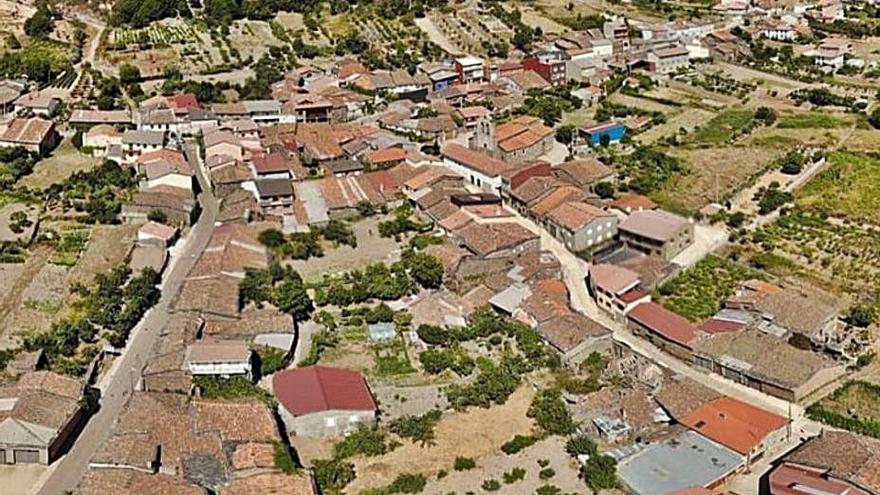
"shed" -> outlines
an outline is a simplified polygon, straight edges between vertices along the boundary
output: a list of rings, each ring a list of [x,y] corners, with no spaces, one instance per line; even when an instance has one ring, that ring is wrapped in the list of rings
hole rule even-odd
[[[379,322],[368,325],[368,331],[369,339],[374,342],[386,342],[394,339],[397,335],[396,329],[394,323],[390,322]]]

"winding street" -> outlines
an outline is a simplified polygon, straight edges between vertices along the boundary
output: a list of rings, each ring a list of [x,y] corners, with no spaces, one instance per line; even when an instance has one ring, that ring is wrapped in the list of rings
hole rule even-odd
[[[90,459],[109,436],[118,417],[140,378],[141,372],[151,355],[160,330],[169,322],[171,305],[180,290],[184,280],[207,245],[213,231],[219,205],[212,193],[204,174],[197,150],[190,144],[185,144],[184,150],[188,160],[192,163],[203,192],[200,196],[202,211],[199,219],[183,242],[182,248],[165,273],[161,286],[161,299],[145,316],[133,330],[127,346],[116,360],[98,388],[103,391],[99,409],[91,418],[69,451],[60,459],[54,471],[37,493],[41,495],[58,495],[68,490],[73,490],[87,471]]]

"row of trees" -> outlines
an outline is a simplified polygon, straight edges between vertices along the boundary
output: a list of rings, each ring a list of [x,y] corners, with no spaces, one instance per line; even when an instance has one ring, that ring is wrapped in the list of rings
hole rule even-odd
[[[301,276],[289,266],[284,267],[274,262],[267,270],[248,270],[244,278],[239,284],[239,298],[241,307],[253,302],[258,306],[269,303],[293,317],[295,321],[306,321],[310,317],[314,307],[311,299],[306,291]]]

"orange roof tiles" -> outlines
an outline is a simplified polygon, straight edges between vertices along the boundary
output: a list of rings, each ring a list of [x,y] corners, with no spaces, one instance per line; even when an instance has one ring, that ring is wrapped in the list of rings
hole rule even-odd
[[[680,422],[710,439],[723,445],[741,454],[745,455],[753,451],[767,437],[788,423],[788,419],[730,397],[722,397],[706,404],[691,413]]]

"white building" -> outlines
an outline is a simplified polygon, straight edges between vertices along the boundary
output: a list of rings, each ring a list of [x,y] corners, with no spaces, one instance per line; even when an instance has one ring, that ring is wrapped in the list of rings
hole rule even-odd
[[[188,345],[184,362],[187,370],[194,376],[215,376],[226,377],[242,375],[250,379],[252,375],[252,353],[246,344],[238,342],[210,343],[201,342]]]
[[[459,75],[459,79],[463,83],[479,82],[484,80],[486,76],[485,63],[483,59],[475,56],[466,56],[455,59],[455,68]]]

